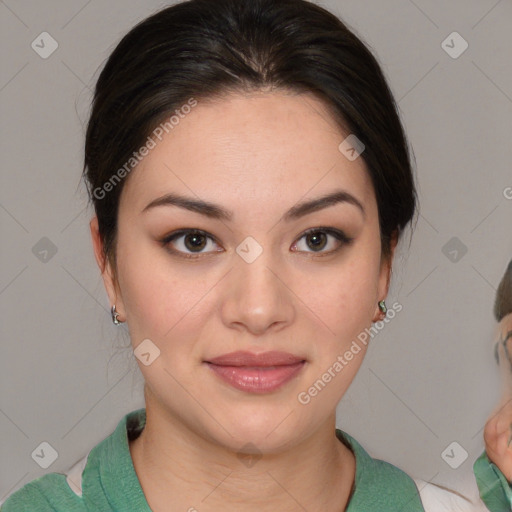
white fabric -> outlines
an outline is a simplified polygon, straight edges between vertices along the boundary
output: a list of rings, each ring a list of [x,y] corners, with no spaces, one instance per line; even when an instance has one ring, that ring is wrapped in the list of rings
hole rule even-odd
[[[88,454],[81,459],[75,464],[65,473],[67,482],[72,491],[78,496],[82,497],[82,478],[83,472],[87,462]]]
[[[489,512],[488,509],[480,498],[478,494],[463,495],[453,490],[448,489],[436,484],[419,479],[414,479],[420,495],[425,512]]]

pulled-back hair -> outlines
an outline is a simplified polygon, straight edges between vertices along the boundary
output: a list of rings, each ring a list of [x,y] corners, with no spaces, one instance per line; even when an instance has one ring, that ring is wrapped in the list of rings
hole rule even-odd
[[[127,173],[125,165],[157,126],[190,100],[214,99],[230,92],[248,92],[260,90],[285,90],[313,94],[324,102],[345,136],[353,134],[366,146],[362,155],[374,187],[377,201],[383,254],[389,254],[391,236],[401,234],[414,215],[417,200],[408,145],[394,99],[377,61],[364,43],[335,16],[319,6],[304,0],[190,0],[166,8],[144,20],[123,37],[108,59],[97,81],[85,142],[84,176],[97,217],[105,254],[115,264],[115,246],[119,200]],[[113,176],[121,182],[112,184]]]

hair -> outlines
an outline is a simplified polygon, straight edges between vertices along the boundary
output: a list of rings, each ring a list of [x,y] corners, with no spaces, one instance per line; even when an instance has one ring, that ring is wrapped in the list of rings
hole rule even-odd
[[[497,321],[499,322],[506,316],[512,312],[512,260],[511,260],[501,280],[496,293],[494,307],[494,315]]]
[[[118,208],[122,189],[126,181],[126,164],[164,119],[191,100],[221,99],[224,94],[279,90],[312,94],[323,101],[345,135],[354,134],[366,147],[361,154],[373,184],[378,208],[382,254],[389,255],[391,238],[398,238],[416,212],[417,196],[413,176],[410,152],[395,101],[378,62],[367,47],[340,19],[321,7],[305,0],[189,0],[163,9],[139,23],[123,37],[108,59],[97,80],[86,134],[83,176],[97,216],[104,254],[115,265],[115,248]]]

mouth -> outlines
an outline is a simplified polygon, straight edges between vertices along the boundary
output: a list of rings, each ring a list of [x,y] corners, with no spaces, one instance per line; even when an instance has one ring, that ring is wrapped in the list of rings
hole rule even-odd
[[[306,360],[288,353],[280,352],[268,352],[257,354],[239,351],[217,357],[204,362],[220,379],[236,389],[250,393],[269,393],[282,387],[299,373],[305,365]]]

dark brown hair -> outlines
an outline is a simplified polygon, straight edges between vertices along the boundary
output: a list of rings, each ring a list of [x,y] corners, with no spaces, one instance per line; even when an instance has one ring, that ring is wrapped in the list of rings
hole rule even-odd
[[[190,0],[163,9],[140,23],[124,36],[108,59],[97,81],[85,142],[84,176],[97,217],[105,255],[115,264],[115,246],[119,199],[125,179],[112,182],[116,174],[145,142],[154,129],[167,117],[191,100],[213,99],[229,92],[279,89],[312,93],[324,101],[345,135],[354,134],[366,147],[362,154],[373,184],[377,200],[383,254],[389,254],[390,238],[395,234],[400,235],[414,215],[417,200],[408,145],[399,117],[397,106],[377,61],[364,43],[335,16],[319,6],[304,0]]]

